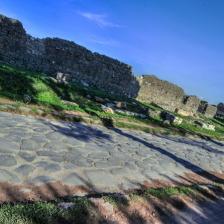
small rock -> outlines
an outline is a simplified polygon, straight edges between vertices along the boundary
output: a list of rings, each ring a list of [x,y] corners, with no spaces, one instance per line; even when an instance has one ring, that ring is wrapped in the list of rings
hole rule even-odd
[[[105,98],[106,103],[107,102],[109,102],[111,101],[107,98]]]
[[[163,125],[168,125],[168,126],[172,123],[168,120],[164,120],[163,123]]]
[[[74,203],[70,202],[63,202],[58,204],[59,208],[66,210],[67,210],[74,207]]]
[[[69,105],[73,106],[77,106],[78,108],[79,105],[77,103],[69,101],[63,100],[62,101],[63,103]]]
[[[173,123],[176,118],[176,116],[168,112],[164,111],[162,111],[161,114],[162,115],[160,115],[164,122],[167,121],[170,123]]]
[[[89,87],[89,84],[82,80],[81,79],[81,84],[85,87]]]
[[[188,116],[193,117],[196,115],[192,112],[188,111],[187,111],[183,109],[176,109],[176,112],[180,115],[187,117],[190,117]]]
[[[173,123],[177,125],[181,125],[183,123],[183,119],[179,117],[175,117],[175,118],[173,122]]]
[[[48,79],[55,83],[57,83],[57,79],[56,79],[52,77],[48,77]]]
[[[201,121],[197,121],[199,120],[195,121],[194,122],[195,125],[207,130],[215,131],[215,126],[210,124],[207,124]]]
[[[119,101],[117,102],[116,103],[116,107],[120,109],[126,109],[127,108],[127,104],[128,103]]]
[[[149,109],[148,112],[149,117],[154,118],[158,118],[160,116],[161,112],[162,111],[157,110],[153,110]]]
[[[23,97],[23,102],[27,104],[31,103],[32,99],[30,95],[25,94]]]
[[[110,107],[104,106],[105,105],[101,105],[102,110],[107,113],[111,113],[114,114],[114,110]]]
[[[131,116],[139,117],[140,118],[145,119],[148,117],[146,115],[133,112],[124,110],[116,109],[115,111],[119,113]]]
[[[58,83],[68,84],[69,78],[70,80],[70,75],[68,74],[66,74],[59,72],[56,74],[56,79]]]
[[[101,103],[105,103],[105,100],[102,98],[96,96],[94,97],[96,102]]]
[[[107,107],[114,108],[116,105],[113,103],[108,103],[104,105]]]

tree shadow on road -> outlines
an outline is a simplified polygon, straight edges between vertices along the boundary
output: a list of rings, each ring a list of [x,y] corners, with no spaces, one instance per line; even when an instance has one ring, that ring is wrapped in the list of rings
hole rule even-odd
[[[213,147],[209,145],[206,144],[210,142],[211,142],[219,146],[224,146],[221,142],[216,141],[212,139],[208,140],[204,141],[206,140],[194,139],[194,140],[182,137],[181,138],[168,136],[162,135],[156,135],[159,137],[166,140],[172,141],[178,143],[184,144],[192,146],[200,147],[202,149],[211,153],[219,154],[224,155],[224,149],[223,147],[223,151],[218,150]]]
[[[199,174],[203,177],[216,182],[219,183],[224,183],[224,181],[223,179],[218,177],[210,172],[182,158],[181,158],[162,148],[154,145],[142,139],[124,131],[123,131],[120,129],[113,127],[109,126],[111,127],[108,127],[110,130],[122,136],[126,137],[143,145],[164,155],[176,162],[185,168],[194,173]],[[216,151],[212,149],[204,146],[204,148],[205,149],[211,152],[212,152]],[[220,154],[224,153],[217,150],[215,150],[218,152],[214,152]],[[199,145],[202,147],[203,147],[203,146]]]
[[[76,139],[80,141],[87,142],[91,141],[92,140],[99,140],[112,141],[112,139],[110,135],[105,133],[101,130],[93,126],[88,125],[80,123],[64,122],[59,122],[61,123],[56,122],[52,122],[42,121],[45,125],[49,126],[52,130],[63,135],[67,136],[67,137]]]

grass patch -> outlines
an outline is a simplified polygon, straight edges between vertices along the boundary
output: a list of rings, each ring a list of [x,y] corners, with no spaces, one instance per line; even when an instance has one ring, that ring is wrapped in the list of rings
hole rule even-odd
[[[128,200],[124,195],[120,194],[110,194],[112,195],[107,195],[102,197],[104,201],[109,203],[115,207],[126,206],[130,205],[129,204],[129,201]]]
[[[44,224],[42,223],[51,224],[60,224],[64,223],[72,224],[81,223],[92,223],[86,220],[93,220],[92,217],[100,217],[99,212],[92,202],[90,197],[86,196],[80,197],[69,197],[62,198],[49,202],[33,202],[27,203],[5,204],[0,205],[0,224]],[[177,196],[187,196],[195,201],[209,199],[214,199],[223,195],[223,185],[213,183],[215,185],[206,185],[208,190],[203,186],[199,185],[185,186],[181,186],[158,188],[157,189],[151,188],[133,192],[126,195],[115,193],[105,195],[101,194],[93,198],[101,198],[115,207],[119,209],[128,208],[132,200],[138,200],[142,198],[144,199],[157,198],[162,201],[172,200]],[[68,203],[72,205],[67,208],[63,207],[61,203]],[[177,200],[176,205],[181,205]]]
[[[143,196],[145,197],[149,197],[151,196],[159,198],[166,198],[178,195],[185,195],[189,196],[196,192],[195,191],[196,187],[194,186],[189,187],[187,186],[179,186],[175,187],[168,187],[155,189],[151,188],[144,191]]]
[[[211,131],[196,127],[193,123],[194,118],[182,117],[184,121],[181,125],[175,126],[172,125],[164,126],[163,122],[159,115],[162,108],[154,104],[143,103],[133,99],[128,99],[108,94],[93,87],[83,87],[82,85],[75,83],[68,85],[58,83],[53,79],[43,74],[20,70],[6,65],[0,65],[0,110],[18,113],[38,115],[52,117],[58,119],[73,121],[82,121],[92,123],[102,124],[109,127],[127,128],[128,129],[143,131],[149,133],[176,134],[183,135],[187,134],[196,135],[203,137],[208,137],[223,140],[224,138],[224,121],[220,119],[208,119],[204,117],[202,119],[206,122],[215,125],[217,131]],[[102,110],[101,105],[94,99],[96,96],[101,98],[110,102],[119,101],[126,101],[126,110],[133,112],[147,115],[149,110],[154,113],[154,117],[149,117],[145,119],[131,115],[121,113],[117,112],[113,113],[106,113]],[[23,101],[25,96],[31,96],[31,103],[27,106]],[[79,112],[81,115],[68,116],[68,112]],[[8,103],[8,106],[1,102],[7,101],[7,99],[12,101]],[[25,108],[29,106],[30,110]]]
[[[58,203],[54,202],[37,202],[24,204],[20,203],[14,205],[10,204],[4,204],[0,206],[0,224],[40,224],[47,223],[45,224],[68,223],[85,223],[88,216],[88,210],[90,206],[89,200],[85,198],[77,198],[70,201],[75,205],[70,208],[65,210],[59,207]]]

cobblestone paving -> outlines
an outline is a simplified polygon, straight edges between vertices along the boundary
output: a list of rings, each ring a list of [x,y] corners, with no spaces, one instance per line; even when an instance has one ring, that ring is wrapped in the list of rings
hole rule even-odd
[[[91,126],[78,123],[69,123],[45,121],[23,116],[6,113],[0,113],[0,182],[41,184],[53,181],[61,181],[65,184],[77,186],[84,185],[97,189],[112,190],[121,189],[129,189],[146,180],[159,179],[176,179],[178,175],[182,175],[186,172],[212,171],[219,172],[224,171],[224,143],[215,141],[193,140],[181,137],[169,137],[155,136],[150,134],[116,129],[109,129],[99,126]]]

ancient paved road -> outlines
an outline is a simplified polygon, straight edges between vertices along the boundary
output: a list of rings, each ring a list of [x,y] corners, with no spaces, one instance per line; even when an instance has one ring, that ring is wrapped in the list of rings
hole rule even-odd
[[[224,171],[224,143],[218,142],[209,142],[202,140],[195,141],[181,137],[160,137],[145,133],[107,128],[98,126],[89,126],[79,123],[69,123],[45,121],[7,113],[0,113],[0,182],[40,184],[56,180],[63,181],[64,184],[73,185],[86,185],[91,186],[97,189],[110,190],[114,190],[122,188],[127,189],[141,183],[145,180],[168,178],[175,179],[178,175],[182,175],[186,172],[198,172],[202,170],[220,172]]]

